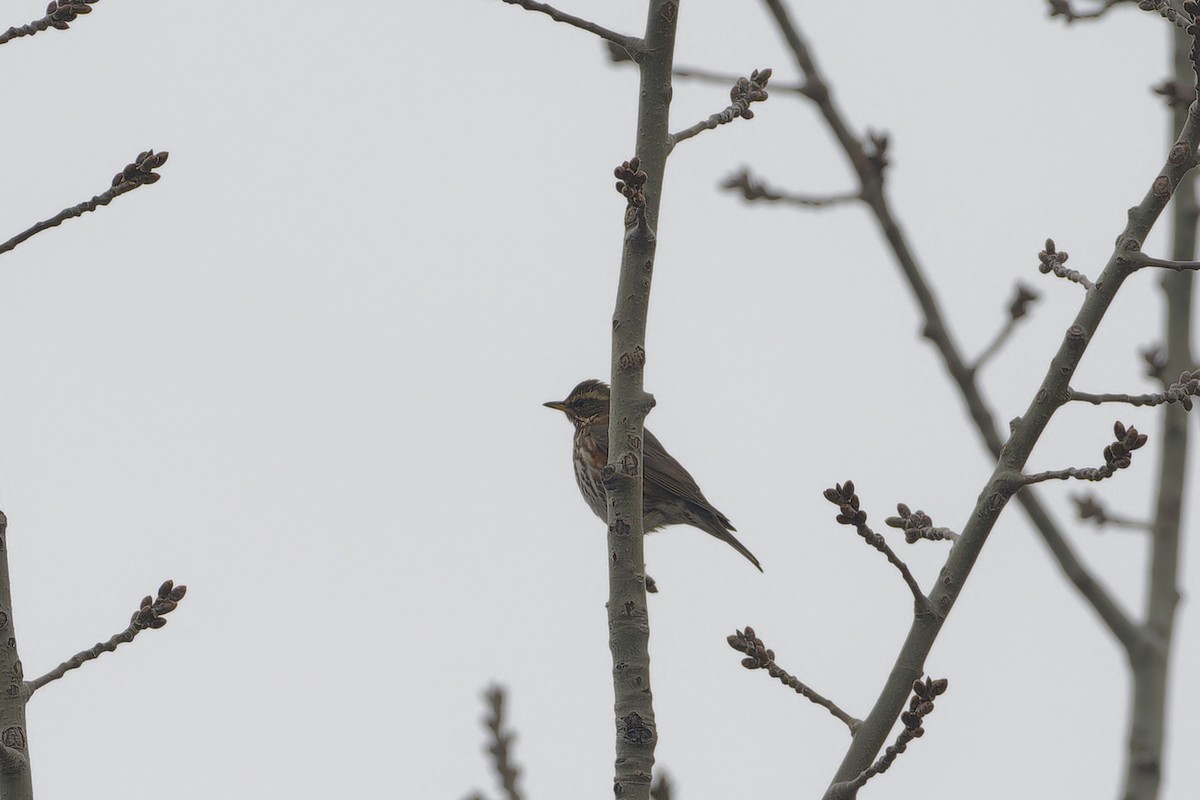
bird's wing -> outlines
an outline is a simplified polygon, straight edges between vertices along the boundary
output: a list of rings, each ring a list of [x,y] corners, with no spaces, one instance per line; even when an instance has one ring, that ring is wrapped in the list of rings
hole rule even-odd
[[[667,452],[659,440],[648,430],[644,430],[643,456],[644,460],[644,493],[673,496],[686,500],[706,508],[711,508],[711,504],[707,500],[693,477],[676,459]],[[594,433],[597,442],[607,458],[608,452],[608,429],[598,425]],[[716,512],[721,522],[727,527],[734,529],[720,512]]]

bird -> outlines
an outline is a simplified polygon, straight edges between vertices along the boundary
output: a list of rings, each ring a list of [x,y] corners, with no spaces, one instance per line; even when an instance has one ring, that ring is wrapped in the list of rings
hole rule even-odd
[[[708,501],[692,476],[663,446],[654,434],[645,428],[643,450],[643,525],[645,534],[670,525],[688,525],[703,531],[728,544],[748,560],[762,573],[762,566],[752,552],[733,535],[734,527],[726,516]],[[573,444],[573,461],[576,480],[585,501],[597,516],[607,521],[607,493],[600,474],[608,462],[610,387],[601,381],[590,378],[578,384],[564,400],[545,402],[543,406],[563,412],[575,429]]]

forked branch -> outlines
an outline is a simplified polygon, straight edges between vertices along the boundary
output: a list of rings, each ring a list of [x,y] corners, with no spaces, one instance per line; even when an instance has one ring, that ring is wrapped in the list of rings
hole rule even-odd
[[[890,563],[897,568],[914,598],[914,613],[918,615],[928,614],[931,610],[929,599],[922,590],[906,564],[892,550],[883,536],[873,531],[867,524],[867,513],[860,508],[860,500],[856,493],[853,481],[848,480],[843,484],[838,484],[824,491],[824,498],[840,508],[836,519],[839,524],[854,527],[859,536],[868,544],[885,555]]]
[[[875,776],[887,771],[899,755],[905,752],[909,743],[924,735],[923,723],[925,718],[934,711],[934,699],[945,692],[948,687],[948,681],[944,678],[935,680],[927,676],[923,681],[919,680],[914,682],[908,710],[900,715],[904,728],[898,735],[893,745],[886,748],[882,756],[852,780],[834,784],[827,795],[832,798],[852,798],[856,796],[859,789]]]

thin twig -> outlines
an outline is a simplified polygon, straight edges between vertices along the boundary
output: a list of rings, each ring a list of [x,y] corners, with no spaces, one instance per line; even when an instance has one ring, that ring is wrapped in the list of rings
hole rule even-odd
[[[1138,432],[1134,426],[1126,427],[1119,421],[1114,424],[1115,440],[1104,449],[1105,465],[1101,467],[1077,468],[1054,470],[1031,474],[1021,474],[1017,479],[1018,484],[1024,486],[1050,480],[1065,480],[1074,479],[1096,482],[1113,476],[1117,471],[1130,467],[1132,462],[1132,452],[1144,446],[1147,440],[1147,436]]]
[[[1153,530],[1153,526],[1150,522],[1138,520],[1113,513],[1107,510],[1093,494],[1077,495],[1071,498],[1076,505],[1080,520],[1093,522],[1099,529],[1107,525],[1148,532]]]
[[[917,680],[913,685],[913,695],[910,699],[909,710],[900,716],[905,727],[897,736],[895,743],[887,748],[882,756],[852,780],[832,786],[829,793],[834,797],[854,798],[857,793],[871,778],[888,770],[898,756],[906,751],[908,744],[924,735],[923,719],[934,711],[934,698],[945,692],[949,682],[945,679],[934,680],[927,676],[923,681]]]
[[[975,359],[970,368],[974,371],[979,371],[986,362],[996,355],[1011,336],[1018,323],[1016,319],[1008,318],[993,339]]]
[[[1149,267],[1166,269],[1179,272],[1200,270],[1200,261],[1177,261],[1152,257],[1136,251],[1129,253],[1130,262],[1134,264],[1136,269]]]
[[[159,180],[160,175],[153,171],[166,162],[168,155],[166,151],[156,153],[151,150],[142,153],[130,164],[114,177],[110,189],[86,201],[65,209],[54,216],[36,224],[0,245],[0,254],[13,250],[17,246],[38,233],[61,224],[65,221],[109,204],[112,200],[145,184],[152,184]]]
[[[914,613],[920,615],[930,612],[930,602],[907,566],[892,550],[883,536],[875,532],[866,524],[868,514],[860,508],[860,500],[855,491],[853,481],[848,480],[843,484],[836,484],[834,488],[826,489],[823,496],[830,502],[840,507],[837,523],[854,527],[859,536],[868,544],[885,555],[890,563],[897,568],[913,596],[915,605]]]
[[[673,70],[673,76],[675,77],[719,84],[728,86],[734,83],[739,76],[733,74],[707,70],[701,68],[676,66]],[[808,92],[806,87],[800,83],[771,83],[772,91],[777,92],[787,92],[807,96]]]
[[[167,580],[159,587],[156,598],[146,596],[131,618],[129,626],[109,639],[77,654],[46,674],[25,684],[29,696],[44,686],[63,677],[66,673],[77,668],[107,652],[114,652],[119,645],[132,641],[142,630],[163,628],[167,622],[165,615],[173,611],[186,594],[187,587],[183,585],[176,586],[173,581]]]
[[[592,33],[621,47],[632,55],[636,52],[641,44],[641,40],[606,28],[590,21],[561,11],[550,5],[532,0],[502,0],[508,4],[518,5],[527,10],[540,12],[550,17],[555,21],[564,23]]]
[[[1187,7],[1186,0],[1184,4],[1185,12],[1181,12],[1167,0],[1139,0],[1138,7],[1143,10],[1155,13],[1174,25],[1181,32],[1187,32],[1188,27],[1192,24],[1193,20],[1192,16],[1186,12]],[[1064,2],[1064,0],[1050,0],[1051,3],[1058,2]]]
[[[855,192],[826,196],[804,195],[783,192],[769,187],[766,183],[754,176],[745,168],[727,178],[720,184],[721,188],[740,191],[743,198],[748,201],[782,202],[808,208],[818,208],[838,205],[861,200],[861,193]]]
[[[741,662],[744,667],[751,670],[760,669],[766,670],[768,674],[815,704],[824,707],[835,717],[845,724],[853,736],[862,721],[845,712],[832,701],[819,694],[777,664],[773,650],[766,648],[762,640],[756,636],[754,629],[747,625],[744,630],[737,630],[726,639],[730,647],[747,655]]]
[[[1131,2],[1133,0],[1105,0],[1097,7],[1090,11],[1075,11],[1069,0],[1048,0],[1051,17],[1062,16],[1068,23],[1095,20],[1103,16],[1113,7]]]
[[[931,516],[922,510],[912,511],[906,503],[897,503],[897,515],[885,518],[885,525],[904,531],[906,543],[913,544],[923,539],[933,541],[956,541],[960,534],[945,527],[935,527]]]
[[[909,531],[906,535],[906,541],[913,543],[920,540],[937,541],[955,541],[960,538],[960,534],[948,528],[942,527],[928,527],[926,528],[920,528]]]
[[[1154,406],[1159,405],[1167,401],[1162,393],[1135,395],[1120,393],[1088,393],[1069,389],[1069,400],[1087,403],[1093,405],[1099,405],[1103,403],[1125,403],[1136,407],[1145,406]]]
[[[1093,282],[1082,273],[1076,270],[1066,268],[1065,263],[1070,255],[1065,251],[1060,251],[1056,249],[1054,241],[1048,238],[1046,242],[1045,249],[1039,252],[1039,271],[1044,274],[1052,273],[1056,276],[1077,283],[1087,290],[1091,290],[1094,286]]]
[[[737,78],[730,92],[731,102],[725,109],[690,127],[669,136],[669,145],[672,149],[678,143],[693,137],[706,130],[712,130],[739,117],[749,120],[754,117],[754,112],[750,107],[751,103],[764,101],[769,97],[765,89],[771,76],[772,70],[768,68],[763,70],[754,70],[749,78],[741,77]]]
[[[499,686],[492,686],[484,693],[490,714],[483,721],[491,736],[486,750],[492,757],[493,766],[500,784],[508,800],[521,800],[522,795],[517,786],[520,775],[520,768],[512,761],[511,748],[515,735],[505,729],[505,690]]]
[[[1038,294],[1034,290],[1022,283],[1018,282],[1008,306],[1008,317],[1004,325],[993,339],[976,358],[970,368],[973,372],[978,372],[1001,348],[1011,336],[1020,320],[1027,315],[1029,305],[1038,299]]]
[[[1105,403],[1123,403],[1137,407],[1144,406],[1154,406],[1171,403],[1178,403],[1187,411],[1192,410],[1194,404],[1193,397],[1200,396],[1200,369],[1183,371],[1178,380],[1167,387],[1163,392],[1134,395],[1122,393],[1087,393],[1068,388],[1068,400],[1098,405]]]
[[[69,23],[75,20],[78,15],[91,13],[91,5],[99,0],[52,0],[44,17],[19,27],[10,27],[7,31],[0,35],[0,46],[14,39],[26,36],[30,36],[50,28],[65,30],[69,28]]]

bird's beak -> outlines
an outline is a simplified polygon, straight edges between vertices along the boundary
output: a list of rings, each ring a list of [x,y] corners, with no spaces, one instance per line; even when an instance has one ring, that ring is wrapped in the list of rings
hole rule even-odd
[[[564,412],[564,414],[567,410],[567,404],[563,401],[549,401],[542,404],[546,407]]]

